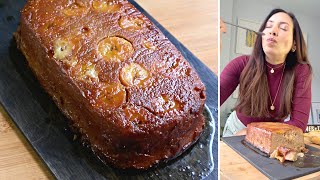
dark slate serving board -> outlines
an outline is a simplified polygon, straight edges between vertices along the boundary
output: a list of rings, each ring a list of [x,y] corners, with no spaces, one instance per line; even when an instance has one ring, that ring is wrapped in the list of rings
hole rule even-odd
[[[218,109],[217,76],[210,70],[164,28],[137,4],[131,0],[130,2],[152,20],[170,40],[182,53],[185,58],[191,63],[198,73],[206,86],[207,92],[206,109],[205,114],[207,121],[206,129],[197,143],[179,157],[166,164],[162,164],[147,171],[123,171],[109,167],[100,162],[91,152],[88,147],[83,147],[79,141],[74,141],[73,136],[68,127],[67,119],[63,115],[57,108],[49,96],[44,92],[28,67],[22,54],[17,50],[15,42],[12,35],[16,30],[20,19],[20,10],[25,4],[26,0],[0,0],[0,102],[14,122],[24,135],[30,144],[39,155],[57,179],[169,179],[218,179],[218,120],[217,122]]]
[[[256,149],[251,146],[243,141],[245,136],[234,136],[232,137],[223,137],[222,140],[229,146],[250,163],[266,176],[271,179],[291,179],[299,177],[319,171],[320,171],[320,166],[316,167],[309,167],[301,168],[294,166],[294,163],[286,161],[283,165],[278,160],[269,158],[269,157],[263,155],[263,153]],[[308,158],[312,151],[312,153],[320,155],[320,149],[310,146],[306,145],[306,147],[310,152],[306,153],[304,158]],[[320,158],[317,157],[319,164]]]

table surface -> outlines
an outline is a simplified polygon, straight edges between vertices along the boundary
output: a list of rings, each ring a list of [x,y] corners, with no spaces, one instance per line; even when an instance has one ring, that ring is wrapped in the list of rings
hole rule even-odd
[[[235,179],[239,180],[244,179],[246,180],[255,179],[263,180],[268,178],[252,165],[238,154],[226,144],[223,142],[221,140],[219,144],[220,148],[220,179],[223,180],[228,180]],[[302,180],[313,179],[319,179],[320,177],[320,172],[316,172],[317,173],[310,174],[296,179]],[[313,146],[319,148],[320,148],[320,146],[312,145]]]
[[[217,74],[218,70],[218,46],[217,42],[218,36],[218,0],[206,0],[201,2],[189,0],[175,0],[177,1],[162,0],[157,2],[146,0],[135,0],[141,6],[162,25],[215,73]],[[3,108],[0,105],[0,179],[54,179],[48,168],[44,164],[18,129],[14,125],[12,121]]]

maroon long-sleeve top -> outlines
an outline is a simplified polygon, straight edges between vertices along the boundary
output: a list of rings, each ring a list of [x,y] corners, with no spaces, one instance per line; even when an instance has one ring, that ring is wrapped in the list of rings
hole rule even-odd
[[[311,102],[311,83],[307,83],[310,73],[310,67],[306,64],[298,64],[295,68],[294,92],[292,98],[292,105],[291,103],[292,110],[290,116],[290,120],[285,122],[285,123],[293,125],[298,127],[305,131],[307,125],[310,112]],[[225,101],[234,91],[239,84],[240,78],[241,73],[249,60],[249,56],[240,56],[231,61],[223,70],[220,76],[220,105],[222,105]],[[267,63],[268,73],[267,75],[270,93],[273,101],[276,94],[277,89],[281,78],[282,70],[281,65],[274,65]],[[245,126],[252,122],[271,122],[278,121],[283,122],[283,120],[277,120],[273,117],[269,118],[259,118],[247,116],[243,114],[236,109],[236,113],[238,117]],[[275,116],[278,112],[278,110],[280,106],[280,101],[282,92],[278,92],[278,96],[275,101],[274,106],[276,107],[275,112],[270,111],[271,114]],[[274,68],[274,73],[270,72],[271,68]]]

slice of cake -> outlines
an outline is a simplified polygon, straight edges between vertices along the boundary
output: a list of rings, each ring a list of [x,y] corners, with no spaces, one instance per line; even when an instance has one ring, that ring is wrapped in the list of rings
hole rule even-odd
[[[302,130],[300,128],[290,125],[282,123],[270,122],[255,122],[247,125],[247,133],[245,139],[248,142],[262,151],[270,155],[271,158],[276,158],[283,162],[284,160],[288,160],[295,161],[300,152],[304,151],[305,149],[303,134]]]

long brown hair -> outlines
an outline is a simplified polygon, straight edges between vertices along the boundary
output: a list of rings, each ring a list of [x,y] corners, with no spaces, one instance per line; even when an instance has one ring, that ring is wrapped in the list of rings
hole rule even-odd
[[[268,104],[270,100],[269,98],[268,85],[265,55],[262,46],[262,36],[257,36],[253,51],[246,66],[242,72],[240,78],[239,98],[236,108],[245,115],[253,117],[271,117]],[[292,18],[294,27],[293,28],[293,39],[296,44],[296,52],[289,52],[285,60],[285,68],[282,86],[281,89],[282,94],[279,94],[281,98],[280,102],[282,102],[275,118],[278,119],[282,119],[288,116],[291,112],[291,105],[294,88],[294,81],[295,77],[294,70],[297,64],[309,64],[310,72],[312,71],[307,55],[306,45],[298,22],[294,15],[281,9],[275,9],[271,11],[262,24],[259,30],[261,33],[265,28],[266,24],[270,17],[275,14],[281,12],[288,14]],[[311,72],[308,79],[309,79],[307,83],[311,83]]]

